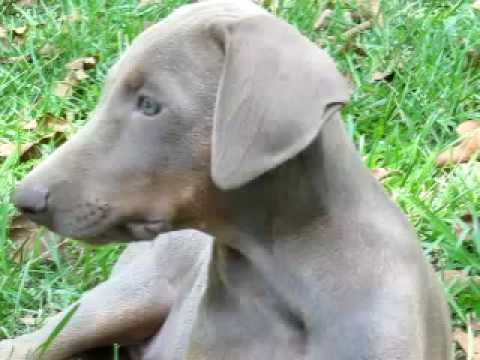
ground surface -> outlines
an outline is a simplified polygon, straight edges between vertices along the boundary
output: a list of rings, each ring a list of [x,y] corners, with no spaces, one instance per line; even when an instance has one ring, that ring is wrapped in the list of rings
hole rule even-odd
[[[467,119],[480,119],[480,54],[480,13],[469,0],[452,1],[422,0],[387,0],[382,5],[381,15],[372,19],[373,8],[358,8],[349,1],[280,0],[271,4],[272,11],[285,18],[330,52],[337,60],[341,71],[349,77],[355,89],[351,104],[344,111],[346,124],[367,165],[386,176],[382,181],[394,200],[403,208],[418,231],[426,254],[443,278],[454,324],[473,333],[480,317],[480,234],[477,219],[480,209],[480,172],[478,163],[472,162],[440,169],[435,166],[435,157],[456,140],[455,127]],[[149,22],[159,19],[186,0],[165,0],[162,5],[141,6],[134,0],[114,0],[10,1],[0,0],[0,247],[0,338],[16,335],[38,326],[47,315],[62,309],[80,296],[82,292],[108,276],[109,269],[119,252],[119,247],[90,248],[31,227],[16,215],[9,199],[15,182],[43,157],[47,156],[64,137],[83,124],[96,103],[106,71],[119,53]],[[334,11],[320,32],[314,30],[315,21],[327,6]],[[370,19],[374,25],[352,36],[345,32]],[[94,56],[70,65],[68,70],[65,65],[76,59]],[[21,148],[10,144],[28,144]]]

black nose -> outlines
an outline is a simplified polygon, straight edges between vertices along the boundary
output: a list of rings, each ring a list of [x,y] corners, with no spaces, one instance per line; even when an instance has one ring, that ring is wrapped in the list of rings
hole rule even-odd
[[[47,187],[40,185],[32,185],[30,186],[25,186],[18,188],[14,198],[14,202],[17,208],[26,214],[30,214],[35,215],[43,213],[47,211],[48,201],[49,192]]]

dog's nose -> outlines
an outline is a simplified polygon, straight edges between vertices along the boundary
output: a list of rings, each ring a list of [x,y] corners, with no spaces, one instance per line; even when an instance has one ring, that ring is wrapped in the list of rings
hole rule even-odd
[[[47,187],[40,185],[33,185],[29,186],[23,186],[18,188],[14,198],[14,202],[17,208],[26,214],[38,215],[47,211],[49,191]]]

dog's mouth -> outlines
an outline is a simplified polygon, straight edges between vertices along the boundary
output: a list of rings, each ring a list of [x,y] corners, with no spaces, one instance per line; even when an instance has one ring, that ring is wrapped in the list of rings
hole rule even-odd
[[[85,230],[75,231],[64,235],[93,244],[119,243],[152,240],[161,234],[172,230],[172,228],[169,221],[163,220],[129,220],[115,223],[112,223],[108,226],[94,229],[90,228]]]
[[[121,226],[136,240],[149,240],[153,239],[162,233],[170,231],[171,227],[170,223],[164,220],[151,220],[147,221],[131,221],[127,222]]]

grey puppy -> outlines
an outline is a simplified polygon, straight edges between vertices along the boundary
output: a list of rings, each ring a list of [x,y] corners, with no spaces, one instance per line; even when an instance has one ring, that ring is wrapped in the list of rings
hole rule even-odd
[[[25,178],[18,188],[15,204],[33,219],[62,234],[94,243],[151,239],[171,229],[198,228],[215,236],[215,241],[200,233],[182,232],[159,236],[154,242],[133,245],[122,258],[110,280],[83,296],[76,314],[50,349],[47,359],[60,359],[114,342],[130,345],[132,359],[246,360],[269,359],[380,360],[445,360],[450,358],[450,323],[443,293],[410,225],[363,165],[345,131],[338,111],[349,98],[347,85],[328,56],[291,27],[247,0],[212,0],[180,8],[163,21],[141,34],[109,73],[103,96],[88,125]],[[23,359],[58,322],[62,314],[37,333],[0,344],[0,354],[14,351],[13,359]]]

